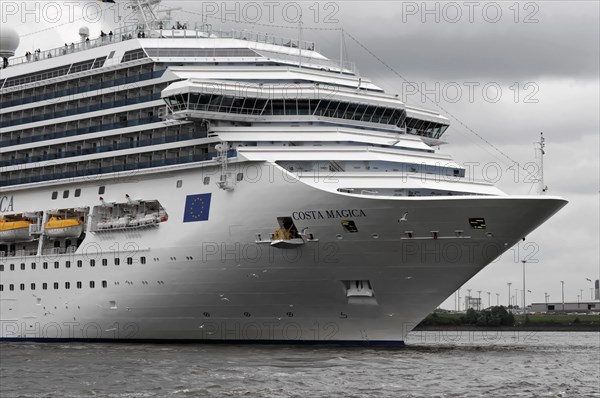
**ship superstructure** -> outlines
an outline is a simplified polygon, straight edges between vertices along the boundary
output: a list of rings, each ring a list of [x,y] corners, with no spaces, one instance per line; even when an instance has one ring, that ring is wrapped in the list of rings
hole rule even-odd
[[[450,121],[433,111],[407,105],[358,73],[354,65],[331,61],[319,53],[313,43],[250,32],[218,31],[204,27],[163,29],[171,24],[148,17],[151,2],[139,1],[145,22],[91,40],[83,29],[81,43],[10,59],[0,75],[0,214],[0,337],[6,339],[102,339],[294,342],[399,343],[422,318],[471,277],[566,204],[563,199],[546,196],[508,196],[489,183],[466,179],[464,168],[436,149]]]

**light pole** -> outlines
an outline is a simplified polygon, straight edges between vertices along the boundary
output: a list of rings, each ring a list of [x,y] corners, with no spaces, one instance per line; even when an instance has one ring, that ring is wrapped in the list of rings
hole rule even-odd
[[[583,293],[583,289],[580,289],[580,297],[582,301],[584,300]]]
[[[508,284],[507,282],[508,288],[508,308],[510,312],[511,304],[511,291],[510,289],[512,284],[510,281]]]
[[[473,289],[467,289],[468,293],[468,297],[466,301],[465,311],[469,309],[467,307],[471,308],[471,290]]]
[[[478,291],[478,311],[482,310],[481,309],[481,291]]]
[[[565,308],[564,307],[564,281],[560,281],[561,283],[562,300],[562,310],[564,313]]]
[[[578,310],[580,307],[580,295],[577,295],[578,305]]]
[[[490,302],[490,298],[491,292],[488,291],[487,293],[488,297],[488,308],[492,307],[491,306]]]
[[[499,298],[500,294],[498,293],[496,293],[497,299],[497,306],[499,306]]]
[[[523,268],[523,312],[526,316],[526,291],[525,272],[525,268],[526,260],[522,260]]]
[[[546,306],[548,304],[549,294],[547,294],[547,292],[544,293],[545,297],[545,302]]]
[[[594,298],[593,292],[594,288],[593,289],[593,283],[591,279],[590,278],[586,278],[585,277],[586,281],[590,282],[591,285],[592,283],[592,286],[590,288],[590,300],[593,300]]]

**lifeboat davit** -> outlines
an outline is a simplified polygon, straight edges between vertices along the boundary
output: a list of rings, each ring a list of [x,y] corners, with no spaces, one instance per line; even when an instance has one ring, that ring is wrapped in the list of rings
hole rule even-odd
[[[4,219],[0,219],[0,242],[11,242],[26,241],[31,239],[29,232],[29,227],[33,222],[26,220],[21,220],[11,221]]]
[[[46,235],[52,238],[73,238],[80,237],[83,231],[83,224],[80,220],[76,219],[63,219],[59,217],[52,217],[45,225],[45,229]]]

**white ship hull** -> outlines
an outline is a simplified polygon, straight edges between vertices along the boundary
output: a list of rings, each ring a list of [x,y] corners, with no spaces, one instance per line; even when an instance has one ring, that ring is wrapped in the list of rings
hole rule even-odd
[[[75,253],[50,256],[8,257],[1,259],[5,269],[1,274],[4,289],[0,297],[0,339],[64,339],[93,340],[279,342],[398,344],[423,317],[479,271],[565,205],[564,199],[547,197],[470,196],[458,197],[372,197],[326,192],[326,180],[308,185],[275,166],[262,164],[262,178],[239,181],[232,191],[220,190],[214,182],[204,186],[203,178],[217,170],[191,169],[148,175],[138,174],[125,179],[65,185],[58,188],[82,187],[81,197],[64,199],[59,203],[64,209],[98,205],[98,185],[106,185],[105,202],[120,202],[127,195],[135,199],[160,201],[170,218],[153,229],[89,232]],[[277,217],[292,217],[298,230],[315,237],[291,249],[262,244],[277,227]],[[36,211],[56,187],[8,191],[13,198],[14,212]],[[212,193],[207,221],[183,222],[187,195]],[[370,281],[374,297],[349,297],[345,284],[351,281]],[[468,218],[486,218],[487,229],[470,229]],[[342,219],[354,219],[358,231],[350,234],[341,227]],[[42,262],[50,263],[50,269],[41,269]],[[48,290],[41,290],[42,283],[48,283]],[[115,266],[114,257],[120,258],[120,264]],[[30,283],[36,284],[36,290],[31,292]],[[74,287],[79,280],[83,288]],[[28,284],[22,292],[18,286]]]

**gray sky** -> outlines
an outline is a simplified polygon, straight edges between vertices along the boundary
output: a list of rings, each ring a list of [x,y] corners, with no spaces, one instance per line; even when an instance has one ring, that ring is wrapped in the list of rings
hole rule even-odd
[[[504,170],[498,186],[507,193],[526,194],[536,190],[520,176],[516,181],[508,160],[467,130],[473,130],[521,165],[536,161],[533,144],[542,130],[547,140],[545,164],[545,175],[550,194],[565,197],[570,203],[554,217],[526,239],[527,247],[513,248],[466,284],[461,292],[464,297],[467,288],[481,291],[487,306],[487,291],[492,292],[492,305],[498,292],[502,304],[507,302],[507,281],[521,289],[521,259],[530,256],[527,274],[528,301],[543,302],[545,292],[550,293],[550,300],[560,301],[560,280],[565,280],[565,301],[576,301],[581,288],[585,300],[590,300],[590,284],[584,278],[600,278],[599,229],[599,186],[600,32],[599,2],[593,1],[546,1],[524,2],[503,1],[489,2],[431,2],[412,1],[262,2],[205,2],[191,1],[164,1],[168,5],[184,9],[173,13],[174,18],[190,23],[201,22],[203,7],[213,28],[250,29],[293,38],[298,38],[297,10],[302,10],[303,39],[316,41],[319,49],[329,58],[340,58],[340,26],[392,68],[394,73],[360,47],[349,36],[345,37],[345,54],[358,65],[360,72],[388,91],[399,94],[412,104],[436,109],[450,118],[453,123],[444,138],[449,142],[441,151],[451,154],[458,163],[479,162],[474,174],[481,179],[484,165],[495,162]],[[57,23],[50,8],[38,7],[39,19],[19,13],[7,16],[7,3],[22,3],[0,0],[4,19],[23,36],[19,54],[39,48],[53,48],[78,39],[77,30],[85,24],[91,27],[92,36],[97,35],[101,27],[110,27],[115,14],[110,5],[104,5],[104,20],[92,25],[93,17],[68,24],[67,11]],[[407,81],[430,91],[429,97],[439,96],[436,103],[406,91]],[[77,4],[75,14],[86,6],[89,13],[98,6],[97,2],[85,1]],[[452,296],[443,306],[455,308]]]

